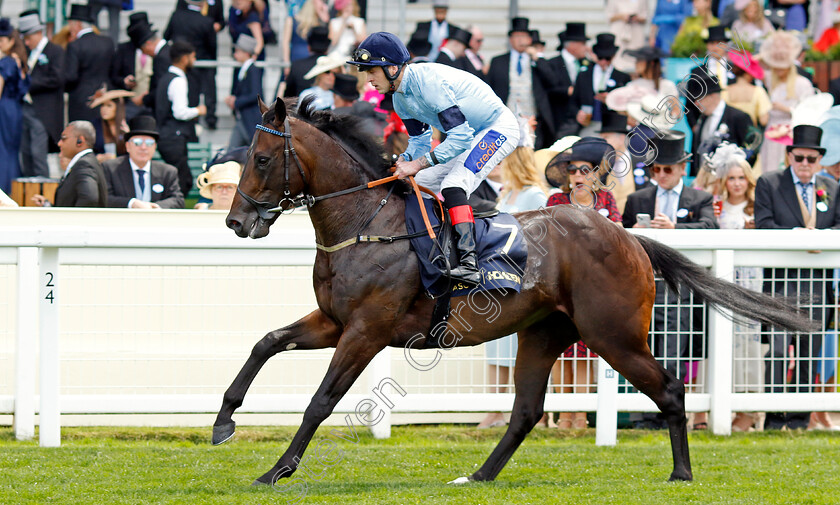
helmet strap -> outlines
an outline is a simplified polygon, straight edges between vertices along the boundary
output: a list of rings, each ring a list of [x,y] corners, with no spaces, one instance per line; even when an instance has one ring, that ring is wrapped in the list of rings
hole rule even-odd
[[[389,93],[392,94],[396,91],[395,81],[400,74],[405,65],[405,63],[398,65],[398,69],[393,75],[389,73],[386,67],[382,67],[384,73],[390,84],[389,89]]]

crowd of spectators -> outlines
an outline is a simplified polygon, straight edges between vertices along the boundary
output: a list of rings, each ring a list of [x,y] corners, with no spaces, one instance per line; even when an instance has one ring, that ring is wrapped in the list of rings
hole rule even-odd
[[[524,132],[519,146],[476,191],[470,202],[512,212],[562,204],[590,207],[619,226],[669,229],[840,228],[838,181],[840,177],[840,111],[830,94],[821,94],[800,64],[807,40],[803,35],[807,1],[763,5],[762,0],[658,0],[649,21],[646,0],[606,1],[610,33],[589,34],[585,23],[568,22],[553,56],[546,53],[546,43],[526,18],[512,18],[508,33],[509,50],[497,55],[482,54],[483,32],[477,25],[456,26],[448,21],[449,1],[433,0],[432,19],[419,23],[406,42],[414,65],[443,64],[480,76],[519,118]],[[187,166],[187,144],[198,140],[197,121],[203,116],[206,128],[216,129],[216,70],[193,68],[197,59],[217,59],[217,34],[228,26],[238,67],[226,103],[237,118],[228,148],[248,145],[260,116],[256,98],[264,87],[262,71],[257,65],[276,36],[268,21],[269,4],[260,0],[233,0],[227,21],[220,0],[180,0],[162,37],[141,11],[132,14],[126,31],[130,41],[115,46],[115,26],[107,37],[94,26],[95,6],[72,4],[65,36],[50,40],[36,10],[21,13],[16,28],[9,19],[0,18],[0,160],[0,190],[8,193],[16,176],[47,176],[47,152],[58,152],[63,174],[53,201],[38,195],[36,204],[183,209],[185,196],[195,182],[203,199],[197,208],[224,209],[231,204],[241,165],[231,160],[212,166],[194,182]],[[365,129],[382,140],[393,155],[403,152],[409,134],[387,97],[380,94],[347,61],[367,34],[363,5],[355,0],[286,0],[287,19],[280,45],[286,67],[277,91],[284,97],[312,97],[310,106],[365,118]],[[735,341],[737,385],[743,391],[805,391],[834,382],[833,349],[819,333],[795,336],[743,324]],[[698,380],[698,363],[705,355],[704,314],[686,292],[673,293],[658,281],[652,332],[652,349],[669,371],[689,384]],[[807,309],[828,328],[836,314],[832,270],[738,268],[735,280],[743,286],[788,297],[805,292],[817,297]],[[564,391],[584,391],[591,385],[593,354],[580,343],[567,350],[554,372],[554,383]],[[697,54],[696,65],[679,84],[666,78],[665,57],[684,40],[701,40],[706,50]],[[515,335],[488,345],[490,377],[507,385],[516,352]],[[767,428],[832,426],[825,414],[769,413],[764,424]],[[740,412],[732,423],[735,430],[758,428],[754,415]],[[586,418],[581,413],[560,417],[560,428],[584,428]],[[731,41],[729,27],[753,47],[752,53]],[[55,102],[69,94],[66,122]],[[648,415],[640,424],[658,428],[663,420]],[[504,422],[498,413],[490,413],[481,426]],[[768,347],[766,366],[759,366],[762,342]],[[820,51],[832,45],[829,27]],[[702,430],[706,419],[700,414],[693,424]]]

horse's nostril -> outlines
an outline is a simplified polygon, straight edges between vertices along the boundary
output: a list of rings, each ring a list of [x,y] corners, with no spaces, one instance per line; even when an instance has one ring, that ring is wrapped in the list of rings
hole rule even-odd
[[[236,231],[237,230],[241,229],[242,225],[241,223],[237,221],[232,219],[228,219],[227,222],[227,226],[231,229]]]

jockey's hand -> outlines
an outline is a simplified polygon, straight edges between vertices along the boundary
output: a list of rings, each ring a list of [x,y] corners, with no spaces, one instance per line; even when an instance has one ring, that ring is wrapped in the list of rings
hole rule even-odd
[[[426,167],[428,163],[424,156],[419,158],[419,159],[411,161],[406,161],[401,158],[396,162],[396,169],[394,173],[400,179],[415,175],[421,170]]]

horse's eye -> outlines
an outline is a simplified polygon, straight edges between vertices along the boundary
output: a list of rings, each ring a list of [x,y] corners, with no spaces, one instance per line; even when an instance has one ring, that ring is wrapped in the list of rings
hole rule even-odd
[[[265,156],[260,156],[258,157],[257,158],[257,164],[263,167],[266,166],[269,162],[269,157]]]

